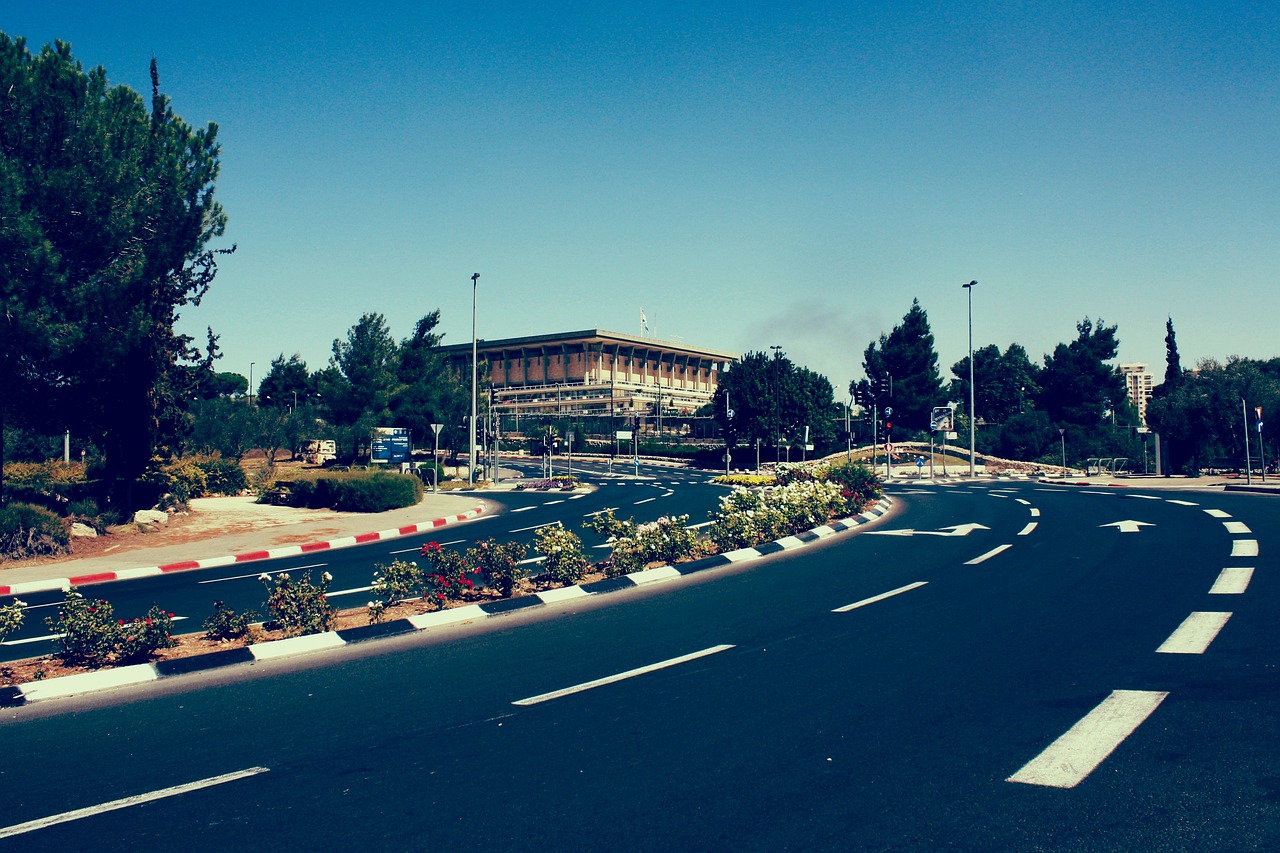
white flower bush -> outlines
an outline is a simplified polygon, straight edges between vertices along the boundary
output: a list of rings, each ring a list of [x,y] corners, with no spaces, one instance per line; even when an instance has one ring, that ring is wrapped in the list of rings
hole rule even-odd
[[[844,511],[847,503],[842,488],[838,483],[808,479],[761,490],[739,487],[721,498],[720,507],[710,514],[712,522],[710,537],[719,550],[726,551],[753,546],[823,524],[835,515]]]
[[[687,527],[688,515],[661,517],[655,521],[637,525],[630,535],[618,537],[614,542],[611,574],[618,575],[639,571],[652,562],[670,564],[691,556],[695,550],[697,539],[696,533]]]
[[[27,604],[15,597],[9,606],[0,606],[0,642],[20,628],[24,620],[23,608]]]
[[[543,572],[556,581],[567,584],[575,583],[583,577],[588,566],[588,561],[582,547],[581,539],[571,531],[560,525],[540,528],[535,534],[534,548],[545,557],[542,566]]]

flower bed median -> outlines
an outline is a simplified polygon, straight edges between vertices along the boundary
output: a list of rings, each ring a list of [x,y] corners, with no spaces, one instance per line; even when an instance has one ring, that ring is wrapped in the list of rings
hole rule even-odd
[[[338,612],[328,602],[329,573],[314,581],[309,574],[274,573],[260,576],[267,593],[262,620],[256,612],[236,613],[217,601],[200,634],[172,637],[173,616],[155,606],[144,619],[112,621],[110,603],[86,599],[79,591],[71,588],[56,620],[47,620],[51,631],[62,634],[56,654],[0,666],[0,684],[10,685],[141,661],[160,661],[284,639],[374,625],[466,605],[484,604],[630,574],[657,566],[672,565],[754,546],[823,525],[829,520],[858,514],[881,497],[877,478],[860,465],[785,470],[772,487],[735,487],[709,515],[710,523],[697,530],[688,527],[689,516],[665,517],[644,524],[616,518],[611,510],[591,516],[583,526],[610,547],[610,557],[592,564],[578,535],[560,526],[543,527],[535,535],[534,548],[540,555],[529,561],[525,545],[482,539],[464,552],[430,542],[422,547],[419,558],[376,565],[370,589],[374,597],[366,606]],[[0,641],[21,624],[23,612],[17,602],[0,608]]]

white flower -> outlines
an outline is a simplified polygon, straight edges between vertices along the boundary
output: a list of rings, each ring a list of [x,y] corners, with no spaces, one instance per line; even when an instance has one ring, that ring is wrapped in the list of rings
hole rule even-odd
[[[270,582],[271,578],[269,573],[264,572],[259,575],[259,580],[265,582]]]
[[[15,598],[13,602],[14,605],[20,607],[26,607],[27,603],[19,599]]]
[[[326,571],[322,573],[322,579],[326,582],[331,582],[333,578],[329,572]]]

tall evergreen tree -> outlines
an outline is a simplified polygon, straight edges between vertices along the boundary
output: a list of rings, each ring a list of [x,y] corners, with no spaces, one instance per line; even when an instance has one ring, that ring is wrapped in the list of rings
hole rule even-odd
[[[0,419],[16,418],[26,425],[55,432],[68,428],[93,436],[104,450],[113,503],[131,509],[132,488],[158,445],[168,442],[182,425],[181,411],[195,391],[187,361],[212,362],[214,337],[204,354],[173,329],[181,306],[198,304],[215,277],[217,251],[208,250],[209,242],[224,233],[226,218],[213,197],[219,162],[216,124],[196,131],[181,120],[160,91],[156,62],[152,60],[150,109],[136,92],[124,86],[109,86],[102,67],[86,72],[63,41],[32,55],[24,41],[0,33],[0,304],[4,326],[0,341]]]
[[[1171,316],[1167,318],[1165,342],[1166,346],[1166,367],[1163,384],[1171,390],[1182,380],[1182,372],[1173,323]]]
[[[1076,428],[1086,434],[1096,433],[1108,412],[1123,406],[1126,399],[1124,380],[1118,370],[1105,362],[1115,358],[1119,347],[1116,326],[1105,326],[1102,320],[1092,321],[1086,318],[1077,324],[1077,338],[1072,342],[1058,344],[1053,353],[1044,357],[1044,369],[1040,372],[1041,405],[1054,423]]]
[[[894,411],[893,422],[909,430],[928,430],[930,410],[944,400],[933,337],[927,315],[915,298],[900,324],[887,334],[882,334],[877,342],[870,343],[864,353],[863,367],[872,389],[885,388],[885,394],[879,396],[878,403],[891,405]]]

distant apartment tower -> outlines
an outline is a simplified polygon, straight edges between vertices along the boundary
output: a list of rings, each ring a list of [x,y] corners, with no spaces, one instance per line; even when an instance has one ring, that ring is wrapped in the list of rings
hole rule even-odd
[[[1146,425],[1147,406],[1151,398],[1153,387],[1153,375],[1149,372],[1147,363],[1119,364],[1119,369],[1124,379],[1128,401],[1136,408],[1141,424]]]

